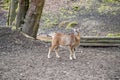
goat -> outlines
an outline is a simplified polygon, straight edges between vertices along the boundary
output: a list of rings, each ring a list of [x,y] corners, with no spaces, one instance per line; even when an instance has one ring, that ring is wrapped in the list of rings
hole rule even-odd
[[[56,56],[57,58],[61,58],[60,57],[58,53],[58,50],[59,46],[68,46],[70,53],[69,58],[71,59],[69,60],[76,59],[75,50],[75,48],[79,46],[80,42],[80,34],[79,29],[74,29],[74,33],[68,34],[64,34],[59,32],[55,33],[52,37],[52,41],[51,44],[52,42],[50,49],[49,47],[48,58],[50,58],[50,55],[51,51],[55,50]]]

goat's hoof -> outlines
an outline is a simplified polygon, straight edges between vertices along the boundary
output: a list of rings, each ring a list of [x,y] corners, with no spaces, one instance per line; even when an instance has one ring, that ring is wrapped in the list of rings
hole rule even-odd
[[[51,58],[49,55],[48,58]]]
[[[49,60],[51,57],[48,57]]]
[[[75,60],[77,58],[72,58]]]
[[[74,56],[73,59],[76,59],[76,56]]]
[[[80,53],[83,53],[83,51],[80,51]]]
[[[71,56],[70,59],[71,60],[73,60]]]
[[[55,56],[58,58],[60,58],[60,56]]]

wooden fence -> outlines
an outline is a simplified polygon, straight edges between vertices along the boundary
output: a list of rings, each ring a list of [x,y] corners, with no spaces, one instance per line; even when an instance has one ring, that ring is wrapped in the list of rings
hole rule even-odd
[[[81,39],[80,46],[120,46],[120,37],[113,37],[99,36],[100,37],[94,36],[82,36]],[[37,39],[40,40],[44,41],[51,42],[51,37],[43,36],[37,36]]]

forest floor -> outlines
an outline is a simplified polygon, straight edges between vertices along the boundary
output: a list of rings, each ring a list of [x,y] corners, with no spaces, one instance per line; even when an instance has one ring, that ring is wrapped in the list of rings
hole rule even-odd
[[[51,55],[52,56],[49,60],[47,57],[48,49],[50,45],[50,43],[44,42],[37,40],[35,40],[29,39],[23,36],[20,32],[14,31],[8,28],[0,28],[0,80],[120,80],[120,48],[118,47],[79,47],[76,52],[77,59],[75,60],[69,60],[69,51],[65,49],[60,49],[60,54],[61,58],[59,59],[55,57],[55,53],[53,51]]]
[[[61,58],[60,59],[56,58],[54,52],[52,52],[51,57],[52,55],[51,59],[49,59],[47,58],[48,48],[50,47],[50,43],[39,41],[41,40],[35,40],[29,39],[23,36],[20,32],[14,31],[10,30],[12,29],[6,28],[4,27],[6,23],[6,12],[4,11],[0,11],[0,80],[120,80],[120,47],[85,47],[79,46],[76,52],[76,55],[77,59],[75,60],[69,60],[69,51],[65,49],[60,49],[60,54]],[[110,32],[114,32],[118,30],[119,27],[114,29],[115,30],[111,29],[107,30],[107,28],[105,28],[101,30],[96,27],[93,28],[97,28],[99,33],[97,33],[101,35],[107,34]],[[89,31],[91,31],[92,27],[90,28],[88,28],[89,26],[82,29],[81,28],[81,33],[82,31],[83,35],[92,35],[96,34],[96,31],[91,32],[87,33]],[[58,28],[53,28],[54,31],[56,29],[57,32]],[[50,30],[46,31],[49,32]],[[104,31],[103,33],[101,32]],[[55,1],[57,0],[53,0]]]
[[[120,32],[120,3],[107,3],[103,2],[106,0],[58,0],[60,1],[54,0],[46,0],[45,5],[43,11],[42,18],[41,16],[40,26],[39,30],[38,35],[41,34],[48,34],[52,32],[61,31],[59,32],[64,32],[68,31],[68,32],[72,31],[70,29],[66,29],[66,25],[67,27],[68,25],[69,24],[65,23],[66,21],[70,23],[75,22],[78,24],[76,25],[75,26],[75,27],[80,28],[81,37],[82,36],[107,36],[111,34],[119,34]],[[71,26],[73,29],[74,27],[74,26]],[[62,23],[64,24],[59,24]],[[61,26],[63,27],[60,27]]]

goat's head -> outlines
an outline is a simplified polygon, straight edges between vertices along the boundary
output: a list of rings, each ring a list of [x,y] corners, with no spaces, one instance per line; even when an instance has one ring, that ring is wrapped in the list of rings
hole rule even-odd
[[[74,28],[76,29],[73,29],[75,35],[80,35],[80,29],[78,28]]]

